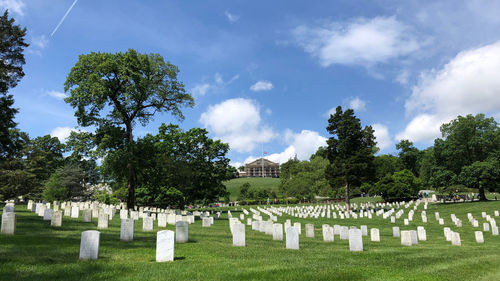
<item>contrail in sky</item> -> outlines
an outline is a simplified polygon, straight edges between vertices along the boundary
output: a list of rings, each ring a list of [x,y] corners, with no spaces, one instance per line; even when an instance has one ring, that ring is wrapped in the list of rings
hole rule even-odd
[[[58,24],[53,31],[50,36],[52,37],[54,34],[58,29],[63,22],[74,6],[78,1],[79,0],[75,0],[69,8]]]

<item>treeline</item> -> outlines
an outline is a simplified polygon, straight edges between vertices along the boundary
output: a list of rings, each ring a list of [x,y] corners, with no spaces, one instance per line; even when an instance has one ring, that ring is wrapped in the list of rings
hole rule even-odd
[[[225,157],[229,149],[227,144],[209,138],[205,129],[195,128],[185,131],[174,125],[161,124],[156,135],[151,134],[138,138],[133,135],[136,124],[147,125],[157,113],[169,113],[179,120],[183,119],[182,108],[195,105],[192,96],[185,91],[183,83],[177,80],[178,68],[158,54],[141,54],[134,50],[121,53],[93,53],[81,55],[67,77],[64,89],[70,95],[64,100],[75,109],[75,113],[80,129],[71,133],[65,144],[48,135],[30,139],[27,133],[21,132],[13,120],[19,109],[13,108],[14,98],[7,91],[15,87],[24,75],[22,68],[25,62],[23,52],[28,45],[25,41],[26,29],[15,24],[6,10],[0,20],[1,45],[0,52],[0,200],[23,198],[53,200],[76,200],[97,199],[108,204],[126,200],[129,207],[137,204],[164,207],[169,206],[182,208],[188,204],[212,202],[222,197],[228,199],[229,195],[222,182],[232,178],[236,170],[229,166],[229,159]]]
[[[411,141],[403,140],[396,144],[397,154],[393,155],[386,154],[375,156],[376,148],[369,152],[365,151],[363,173],[354,174],[355,184],[349,186],[351,195],[358,196],[362,194],[382,196],[384,199],[416,197],[419,190],[426,189],[435,190],[441,193],[452,194],[459,192],[478,192],[479,198],[485,200],[485,191],[500,191],[500,131],[497,122],[492,118],[488,118],[481,114],[475,115],[460,116],[448,123],[442,125],[440,129],[443,137],[435,139],[434,145],[422,150],[415,147]],[[308,161],[300,161],[292,159],[281,165],[281,191],[284,197],[306,198],[311,199],[318,195],[333,198],[345,197],[346,191],[346,181],[338,180],[339,161],[328,154],[332,148],[329,146],[320,148]],[[342,134],[336,134],[328,141],[331,146],[331,139],[342,139]],[[343,162],[344,167],[355,164],[356,162],[347,163]],[[359,125],[357,131],[361,131]],[[343,172],[349,172],[348,168]]]

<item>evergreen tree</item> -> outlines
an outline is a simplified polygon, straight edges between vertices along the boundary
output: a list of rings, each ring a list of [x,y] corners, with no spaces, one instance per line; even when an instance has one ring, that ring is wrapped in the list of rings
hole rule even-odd
[[[367,125],[363,130],[360,121],[354,114],[353,109],[347,109],[344,113],[339,105],[336,109],[335,114],[331,115],[328,121],[327,131],[332,135],[327,141],[327,155],[330,163],[325,172],[331,186],[335,188],[345,188],[345,197],[347,210],[350,210],[350,195],[349,191],[352,186],[359,186],[363,180],[372,179],[374,172],[374,168],[373,161],[376,148],[376,143],[372,127]]]

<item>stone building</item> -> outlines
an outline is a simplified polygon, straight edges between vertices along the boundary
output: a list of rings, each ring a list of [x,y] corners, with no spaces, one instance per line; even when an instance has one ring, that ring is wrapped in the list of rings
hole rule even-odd
[[[246,164],[245,166],[245,170],[244,175],[240,173],[240,177],[262,177],[262,170],[264,167],[264,177],[272,177],[276,178],[279,177],[280,173],[279,168],[279,164],[268,160],[263,158],[261,158]]]

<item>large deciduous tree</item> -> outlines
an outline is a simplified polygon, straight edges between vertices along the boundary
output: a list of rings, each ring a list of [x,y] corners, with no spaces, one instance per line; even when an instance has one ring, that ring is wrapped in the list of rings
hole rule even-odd
[[[178,67],[165,61],[160,54],[141,54],[131,49],[124,53],[92,53],[80,56],[77,62],[71,70],[65,82],[65,91],[70,91],[70,96],[65,100],[76,110],[75,115],[81,127],[94,126],[98,128],[116,126],[124,128],[125,133],[123,137],[126,152],[123,156],[127,158],[128,188],[127,204],[132,208],[135,202],[135,183],[136,179],[134,162],[137,156],[134,150],[134,144],[133,129],[137,122],[145,126],[151,120],[156,112],[168,112],[179,119],[183,119],[181,107],[194,105],[193,98],[185,91],[183,83],[177,81]]]
[[[29,46],[24,40],[26,33],[26,29],[14,24],[14,19],[8,17],[7,9],[0,18],[0,158],[5,158],[12,152],[14,143],[11,137],[12,135],[9,131],[15,128],[14,116],[18,111],[13,105],[14,101],[13,96],[8,94],[9,89],[15,87],[24,75],[22,67],[25,63],[23,52],[25,48]]]
[[[223,182],[229,179],[232,175],[226,172],[230,169],[229,159],[225,157],[229,149],[228,145],[223,143],[219,140],[213,140],[208,137],[208,133],[205,129],[195,128],[185,131],[174,125],[168,125],[162,124],[157,135],[147,135],[136,142],[136,149],[144,156],[137,160],[138,167],[137,172],[138,181],[137,196],[137,201],[144,205],[151,204],[158,206],[174,206],[182,208],[187,204],[191,204],[201,200],[212,201],[226,195],[226,189]],[[123,161],[118,150],[107,156],[103,164],[105,170],[116,178],[123,177],[122,171]]]
[[[372,127],[368,126],[362,129],[360,121],[354,114],[353,109],[348,109],[343,112],[342,108],[338,105],[335,114],[330,115],[328,122],[327,131],[332,135],[327,141],[327,153],[330,164],[326,170],[326,176],[332,187],[345,187],[345,197],[347,210],[350,210],[350,197],[349,190],[352,185],[360,185],[362,181],[373,177],[374,171],[374,167],[373,162],[376,145]]]
[[[450,122],[442,125],[441,128],[442,138],[435,139],[434,151],[437,166],[441,168],[439,173],[455,178],[458,182],[473,188],[478,188],[480,200],[486,200],[485,193],[485,188],[490,188],[494,176],[488,177],[486,171],[492,171],[492,167],[494,162],[498,161],[498,154],[500,150],[500,131],[498,127],[498,123],[492,118],[487,118],[482,114],[475,115],[459,116]],[[451,172],[443,172],[447,170]]]

